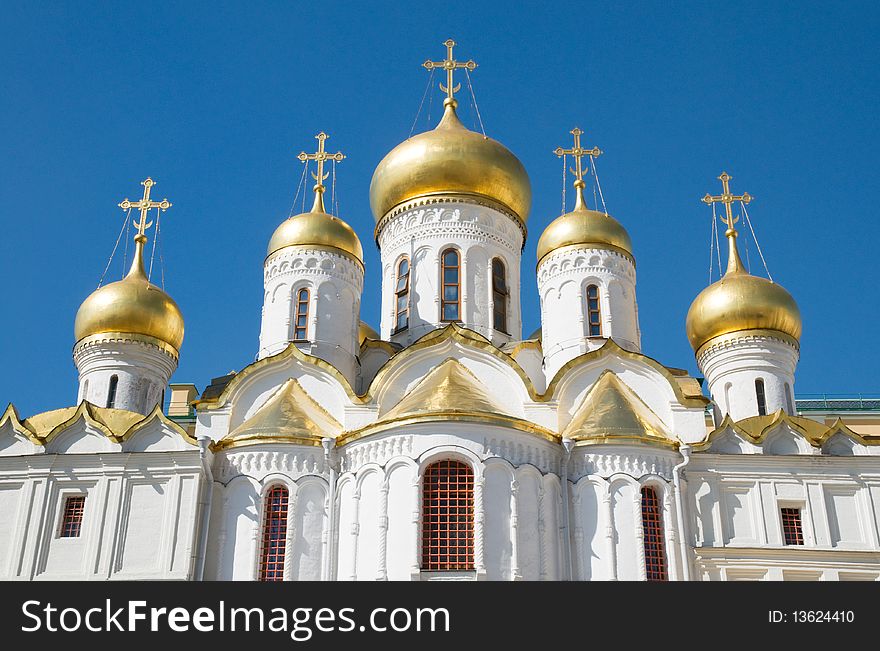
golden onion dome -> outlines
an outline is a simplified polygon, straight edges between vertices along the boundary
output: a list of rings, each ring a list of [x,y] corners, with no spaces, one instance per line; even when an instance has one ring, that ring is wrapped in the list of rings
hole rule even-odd
[[[314,205],[310,211],[291,217],[280,224],[271,237],[267,251],[268,256],[286,247],[299,245],[332,248],[354,257],[363,265],[363,251],[361,243],[355,231],[342,220],[325,212],[323,201],[323,186],[316,186]]]
[[[377,340],[381,340],[381,337],[379,333],[366,323],[364,321],[360,321],[358,331],[358,341],[359,345],[362,345],[366,339]]]
[[[510,151],[499,142],[464,127],[455,113],[456,100],[447,98],[443,117],[435,129],[414,136],[395,147],[378,165],[373,175],[370,187],[370,202],[377,224],[392,208],[409,201],[434,196],[462,196],[491,201],[517,216],[523,226],[527,219],[531,204],[531,185],[524,166]]]
[[[179,352],[184,336],[184,323],[181,311],[173,299],[160,288],[150,283],[144,270],[143,259],[143,249],[147,239],[143,234],[135,237],[136,244],[134,258],[129,271],[123,279],[101,287],[87,297],[78,310],[75,320],[75,338],[77,342],[89,336],[107,333],[120,333],[140,335],[158,339]]]
[[[736,230],[728,229],[729,254],[727,271],[723,277],[703,290],[692,303],[687,315],[686,326],[687,335],[694,350],[698,350],[713,338],[734,333],[761,330],[778,332],[798,341],[802,331],[802,322],[799,309],[793,297],[781,286],[767,279],[750,275],[744,268],[736,246]]]
[[[566,246],[577,245],[593,245],[599,248],[619,251],[632,258],[632,242],[626,229],[615,219],[605,213],[587,209],[583,201],[582,188],[577,187],[577,199],[575,209],[557,218],[549,224],[540,237],[537,248],[538,263],[547,255]]]

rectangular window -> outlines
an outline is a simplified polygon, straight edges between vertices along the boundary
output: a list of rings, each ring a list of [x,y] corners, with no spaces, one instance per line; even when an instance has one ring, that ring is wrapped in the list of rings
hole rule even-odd
[[[586,299],[589,331],[589,336],[602,336],[602,331],[600,314],[601,316],[598,287],[595,285],[590,285],[587,289],[587,297]]]
[[[801,518],[801,512],[799,508],[780,508],[783,531],[784,541],[784,545],[804,545],[804,541]]]
[[[80,536],[85,502],[85,495],[76,495],[74,496],[69,496],[65,499],[59,536],[67,538],[74,538]]]
[[[442,271],[441,276],[442,283],[441,300],[441,321],[460,321],[460,260],[458,252],[452,249],[448,249],[442,253],[441,258]]]

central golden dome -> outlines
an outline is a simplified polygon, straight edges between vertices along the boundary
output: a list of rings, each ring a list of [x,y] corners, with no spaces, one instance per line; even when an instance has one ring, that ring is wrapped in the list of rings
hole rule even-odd
[[[713,338],[731,333],[764,330],[779,332],[798,341],[802,332],[802,322],[799,308],[791,295],[781,286],[767,279],[750,275],[743,266],[736,247],[736,231],[731,229],[727,234],[729,242],[729,258],[727,271],[723,277],[703,290],[692,303],[687,315],[686,326],[687,335],[694,350],[698,350]]]
[[[370,187],[370,203],[377,223],[393,208],[405,202],[420,198],[441,195],[462,195],[491,200],[515,215],[524,226],[527,219],[531,204],[531,188],[527,173],[521,162],[499,142],[469,130],[462,125],[455,112],[455,100],[446,99],[443,117],[435,129],[411,137],[393,149],[378,165],[373,175]]]
[[[181,311],[173,299],[160,288],[150,283],[144,271],[143,262],[143,247],[147,237],[139,234],[136,239],[135,255],[129,272],[122,280],[105,285],[94,292],[82,303],[76,315],[74,330],[76,342],[99,333],[122,333],[142,335],[158,339],[179,351],[184,337],[184,323]]]
[[[363,251],[361,243],[355,231],[344,221],[325,212],[322,199],[321,191],[316,191],[315,203],[311,211],[291,217],[280,224],[271,237],[267,251],[268,256],[285,247],[299,245],[334,248],[353,257],[363,264]]]
[[[579,200],[575,210],[559,217],[549,224],[540,237],[537,248],[538,265],[546,255],[558,249],[572,245],[594,245],[600,248],[608,248],[620,251],[632,259],[632,243],[628,232],[616,219],[602,212],[587,209]]]

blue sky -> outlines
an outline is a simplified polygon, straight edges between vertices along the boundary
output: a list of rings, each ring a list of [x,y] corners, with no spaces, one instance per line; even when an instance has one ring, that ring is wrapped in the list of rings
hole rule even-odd
[[[149,174],[159,182],[153,193],[175,203],[161,224],[166,289],[182,307],[187,325],[181,363],[173,381],[198,384],[252,362],[258,346],[264,250],[272,231],[289,213],[302,169],[294,154],[312,147],[318,130],[330,133],[329,147],[349,156],[338,168],[339,214],[356,229],[365,246],[367,277],[361,318],[378,326],[379,269],[367,194],[372,171],[384,155],[408,135],[427,81],[421,61],[443,58],[445,38],[458,40],[457,55],[478,61],[473,83],[485,129],[519,156],[530,174],[534,198],[523,262],[524,333],[540,325],[533,269],[539,232],[560,212],[561,166],[552,149],[569,143],[573,125],[586,129],[585,143],[605,150],[597,165],[609,212],[627,226],[635,245],[643,351],[668,365],[697,370],[683,327],[688,304],[707,283],[710,212],[698,199],[719,190],[717,175],[725,169],[734,177],[732,188],[756,197],[749,210],[772,275],[799,301],[805,324],[796,391],[804,392],[878,392],[876,243],[880,232],[873,193],[878,166],[878,3],[575,3],[293,3],[6,3],[0,27],[3,151],[0,161],[0,279],[4,293],[0,402],[14,401],[23,415],[74,404],[77,377],[70,358],[77,305],[95,288],[122,224],[118,201],[141,196],[139,182]],[[440,90],[434,90],[431,123],[439,116]],[[461,118],[474,125],[465,97]],[[116,261],[108,279],[119,279],[122,263]],[[431,127],[423,110],[416,131]]]

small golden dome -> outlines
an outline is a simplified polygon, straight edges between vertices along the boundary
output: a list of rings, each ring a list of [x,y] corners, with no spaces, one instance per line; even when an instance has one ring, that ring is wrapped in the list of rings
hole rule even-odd
[[[370,203],[377,223],[394,207],[410,200],[437,195],[462,195],[488,199],[501,205],[518,217],[522,224],[526,222],[531,204],[531,188],[527,173],[521,162],[499,142],[469,130],[462,125],[455,112],[456,101],[447,99],[443,117],[435,129],[414,136],[395,147],[378,165],[373,175],[370,187]]]
[[[631,240],[627,231],[616,219],[604,213],[588,209],[582,204],[579,196],[575,210],[557,218],[549,224],[540,237],[537,248],[538,263],[549,253],[566,246],[588,244],[620,251],[630,257],[633,257]]]
[[[355,231],[344,221],[325,212],[322,197],[323,187],[316,191],[315,201],[311,211],[291,217],[280,224],[273,234],[268,245],[267,256],[285,247],[299,245],[334,248],[353,257],[363,264],[363,251],[361,243]]]
[[[81,304],[75,319],[75,338],[77,342],[91,335],[114,332],[144,335],[160,340],[179,351],[184,337],[184,323],[181,311],[173,299],[160,288],[150,283],[145,273],[143,263],[143,248],[147,238],[139,234],[135,239],[136,243],[134,259],[128,273],[122,280],[108,284],[96,290]]]
[[[728,269],[723,277],[703,290],[692,303],[687,315],[686,326],[687,335],[694,350],[698,350],[713,338],[731,333],[758,330],[767,330],[779,332],[799,341],[802,330],[802,322],[800,312],[794,299],[783,287],[767,279],[750,275],[744,268],[736,247],[736,230],[728,229],[727,234],[729,242],[729,252]]]
[[[359,345],[362,345],[366,339],[381,340],[381,337],[379,333],[366,323],[360,320],[358,332],[358,341]]]

